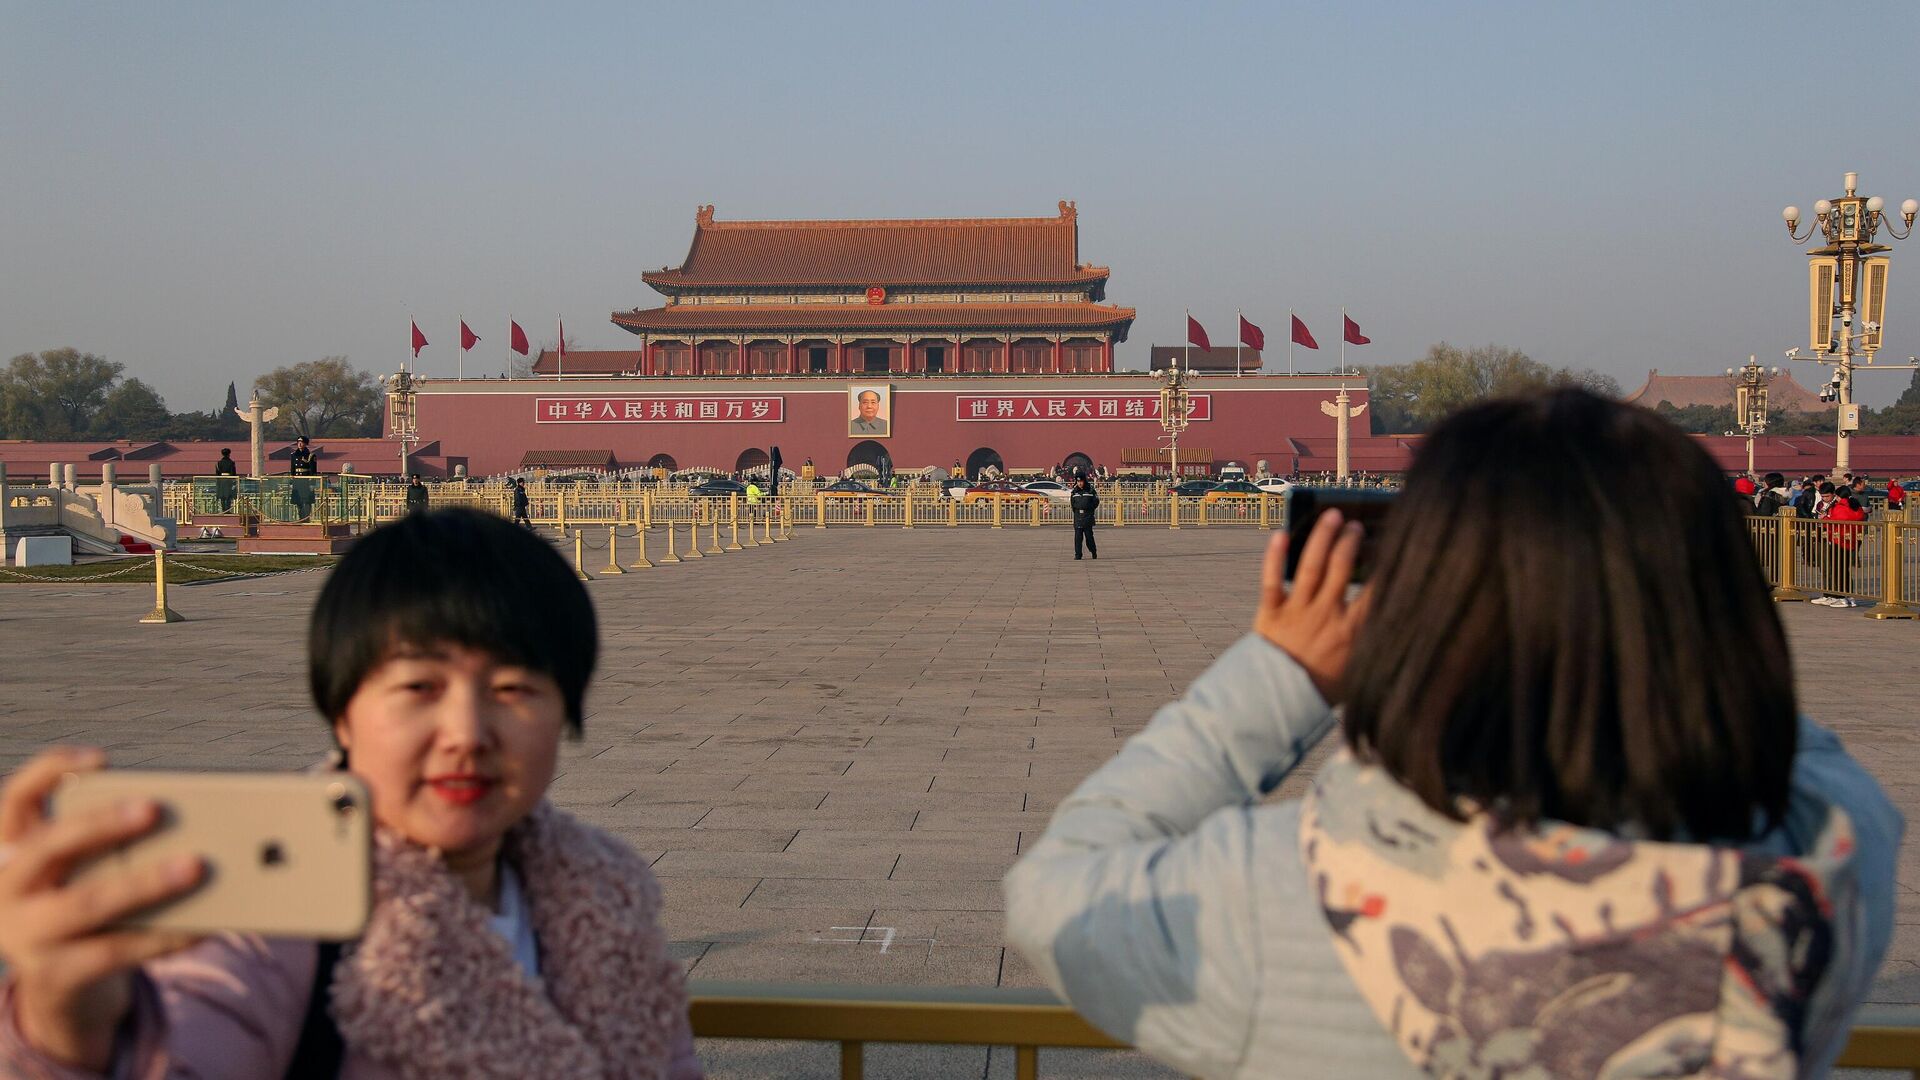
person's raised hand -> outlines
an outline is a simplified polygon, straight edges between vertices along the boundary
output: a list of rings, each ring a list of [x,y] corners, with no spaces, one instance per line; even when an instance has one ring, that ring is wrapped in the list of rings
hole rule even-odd
[[[73,885],[65,880],[76,866],[150,831],[160,820],[159,806],[145,800],[103,807],[56,821],[47,815],[48,798],[67,775],[104,768],[104,755],[97,749],[64,748],[46,751],[24,764],[0,788],[0,956],[14,981],[15,1016],[21,1035],[39,1051],[65,1063],[104,1072],[110,1067],[114,1035],[132,1004],[132,971],[147,960],[191,944],[195,936],[178,932],[113,928],[114,921],[194,888],[204,872],[200,861],[189,856],[123,873],[97,875]]]
[[[1252,629],[1301,664],[1325,699],[1336,704],[1342,699],[1345,672],[1355,637],[1365,616],[1366,592],[1349,603],[1347,593],[1358,556],[1363,527],[1357,522],[1345,522],[1337,510],[1328,509],[1313,523],[1290,589],[1284,579],[1289,534],[1280,531],[1269,543],[1263,563],[1260,594]]]

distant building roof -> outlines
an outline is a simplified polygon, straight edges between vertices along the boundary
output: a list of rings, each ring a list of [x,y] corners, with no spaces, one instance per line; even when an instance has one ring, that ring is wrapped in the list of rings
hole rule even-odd
[[[1216,347],[1210,350],[1178,346],[1156,346],[1150,348],[1149,370],[1165,370],[1177,357],[1182,367],[1190,366],[1193,370],[1207,372],[1255,371],[1261,367],[1261,354],[1259,350],[1247,348],[1235,349],[1231,347]]]
[[[990,285],[1103,282],[1109,270],[1078,263],[1076,210],[1071,202],[1061,201],[1056,218],[1028,218],[756,221],[715,221],[712,205],[699,208],[694,238],[682,266],[643,274],[644,282],[664,292],[712,286],[755,286]]]
[[[521,468],[578,468],[585,467],[612,470],[615,466],[615,456],[611,450],[536,449],[526,451],[521,460]]]
[[[635,372],[644,356],[640,350],[569,350],[565,356],[564,373],[570,375],[615,375]],[[538,354],[531,371],[537,375],[554,375],[562,372],[555,350],[545,349]]]
[[[1655,369],[1650,371],[1642,386],[1624,397],[1625,402],[1655,409],[1663,401],[1677,408],[1703,405],[1718,408],[1730,408],[1734,403],[1734,381],[1723,374],[1705,375],[1663,375]],[[1820,401],[1817,393],[1797,384],[1791,372],[1783,372],[1769,380],[1769,404],[1772,409],[1794,412],[1820,412],[1833,410],[1837,405]]]

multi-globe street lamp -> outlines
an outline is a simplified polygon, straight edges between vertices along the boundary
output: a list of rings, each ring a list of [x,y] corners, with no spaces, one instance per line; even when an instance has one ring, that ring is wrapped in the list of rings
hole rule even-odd
[[[1764,434],[1768,423],[1770,379],[1779,375],[1782,369],[1776,367],[1768,369],[1759,364],[1756,357],[1750,356],[1749,362],[1738,369],[1726,368],[1726,375],[1734,381],[1734,414],[1737,430],[1728,434],[1745,434],[1747,456],[1746,473],[1751,477],[1755,471],[1755,439]]]
[[[1826,239],[1826,245],[1809,251],[1810,314],[1809,339],[1814,361],[1835,366],[1831,385],[1839,400],[1835,476],[1845,472],[1850,466],[1850,438],[1859,425],[1859,409],[1854,402],[1852,382],[1858,354],[1870,367],[1883,339],[1889,257],[1883,254],[1891,248],[1874,240],[1883,225],[1891,239],[1906,239],[1911,233],[1920,202],[1908,198],[1899,209],[1907,231],[1899,233],[1884,214],[1885,199],[1857,195],[1858,173],[1847,172],[1844,179],[1845,193],[1836,200],[1821,199],[1814,204],[1816,223],[1803,235],[1798,232],[1800,209],[1788,205],[1781,213],[1793,242],[1803,244],[1817,233]],[[1856,331],[1856,314],[1862,319]],[[1794,349],[1787,356],[1798,358]]]
[[[1170,484],[1179,484],[1177,451],[1179,437],[1188,425],[1192,409],[1191,397],[1186,381],[1191,375],[1191,369],[1181,369],[1178,356],[1174,356],[1165,369],[1153,373],[1163,384],[1160,391],[1159,422],[1169,442]]]

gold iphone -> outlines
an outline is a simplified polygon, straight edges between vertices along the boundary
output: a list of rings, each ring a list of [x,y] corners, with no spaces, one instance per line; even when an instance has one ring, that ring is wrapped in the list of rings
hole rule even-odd
[[[81,867],[72,878],[134,868],[180,853],[201,856],[207,871],[201,886],[185,896],[123,920],[123,924],[206,933],[226,931],[343,941],[360,935],[371,906],[371,803],[363,784],[347,773],[209,773],[108,770],[71,775],[56,791],[51,804],[55,817],[134,799],[150,799],[161,806],[161,823],[149,834]]]

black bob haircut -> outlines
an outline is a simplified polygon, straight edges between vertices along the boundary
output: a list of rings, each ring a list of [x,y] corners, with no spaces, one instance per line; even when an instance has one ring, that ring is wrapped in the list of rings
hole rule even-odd
[[[1664,839],[1739,842],[1784,816],[1798,733],[1788,645],[1737,502],[1725,498],[1723,474],[1694,440],[1652,412],[1574,389],[1471,406],[1441,423],[1424,439],[1384,531],[1370,605],[1347,672],[1346,741],[1442,813],[1458,818],[1467,799],[1522,827],[1546,819]]]
[[[495,515],[468,509],[448,509],[402,518],[362,536],[334,568],[313,609],[308,637],[309,681],[315,704],[330,723],[342,717],[359,684],[400,645],[457,644],[551,676],[562,690],[567,726],[576,737],[581,732],[584,697],[597,660],[599,641],[594,610],[584,588],[555,549],[529,531]]]

